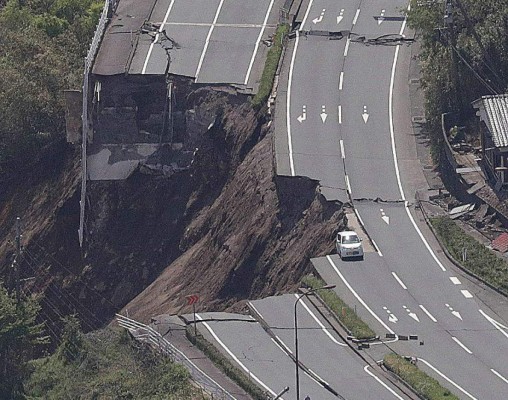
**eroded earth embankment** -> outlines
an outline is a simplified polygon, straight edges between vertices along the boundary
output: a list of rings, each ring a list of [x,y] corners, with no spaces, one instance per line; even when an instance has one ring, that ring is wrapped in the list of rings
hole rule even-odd
[[[347,223],[341,204],[328,202],[319,193],[318,183],[306,178],[275,177],[269,118],[267,114],[253,109],[245,96],[225,91],[200,88],[186,95],[186,132],[182,136],[197,149],[191,168],[168,176],[144,173],[143,168],[136,170],[126,181],[93,182],[89,185],[85,248],[80,250],[77,241],[79,187],[77,155],[71,148],[54,155],[65,159],[54,172],[35,183],[22,207],[14,200],[21,195],[14,190],[2,199],[0,214],[2,226],[13,226],[15,215],[20,214],[26,227],[25,245],[30,255],[30,268],[40,269],[35,278],[24,283],[27,290],[42,292],[65,313],[80,312],[82,304],[105,323],[117,311],[125,307],[132,317],[145,321],[155,314],[185,312],[185,295],[200,295],[199,310],[241,309],[242,301],[293,289],[302,275],[311,269],[309,258],[332,251],[334,234]],[[4,229],[1,233],[0,254],[3,265],[7,266],[12,247],[13,230]],[[77,298],[80,304],[70,305],[59,299],[57,287]],[[42,162],[52,163],[51,156]]]

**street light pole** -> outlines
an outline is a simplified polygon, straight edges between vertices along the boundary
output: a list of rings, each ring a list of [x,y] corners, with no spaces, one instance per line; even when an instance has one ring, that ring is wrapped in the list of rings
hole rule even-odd
[[[307,291],[301,294],[297,299],[294,304],[294,328],[295,334],[294,332],[295,342],[295,365],[296,387],[296,400],[300,400],[300,395],[299,372],[299,367],[298,334],[297,309],[297,306],[300,300],[305,297],[316,292],[316,291],[321,290],[333,289],[337,285],[326,285],[319,288],[315,288]]]

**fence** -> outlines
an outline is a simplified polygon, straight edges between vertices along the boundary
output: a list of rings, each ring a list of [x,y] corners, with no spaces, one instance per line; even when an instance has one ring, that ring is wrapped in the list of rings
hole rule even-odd
[[[237,400],[235,398],[210,377],[200,369],[182,352],[174,346],[152,327],[136,321],[120,314],[116,314],[116,318],[119,325],[124,328],[129,330],[136,339],[146,343],[157,350],[162,354],[170,357],[173,361],[184,365],[189,371],[194,382],[204,391],[212,395],[212,399],[229,400]]]
[[[82,178],[80,204],[80,221],[78,233],[80,248],[83,244],[84,234],[84,222],[85,218],[87,179],[87,150],[88,136],[90,129],[88,105],[89,100],[88,95],[90,88],[89,78],[93,64],[95,58],[109,18],[113,11],[117,7],[118,0],[105,0],[105,4],[95,31],[93,39],[84,62],[84,69],[82,93],[83,97],[82,112],[82,147],[81,151],[82,163]]]

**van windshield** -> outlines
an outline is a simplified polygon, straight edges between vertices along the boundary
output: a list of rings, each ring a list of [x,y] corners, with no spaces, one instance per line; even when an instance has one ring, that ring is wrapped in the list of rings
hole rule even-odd
[[[342,241],[343,244],[352,244],[359,243],[360,241],[358,236],[356,235],[349,235],[347,236],[343,236]]]

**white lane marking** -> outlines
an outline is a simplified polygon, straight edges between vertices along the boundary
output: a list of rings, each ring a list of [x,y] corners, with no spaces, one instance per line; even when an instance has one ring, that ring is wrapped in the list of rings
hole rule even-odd
[[[427,361],[421,358],[417,359],[425,364],[443,378],[447,380],[448,382],[454,386],[471,399],[474,400],[479,400],[464,389],[445,375],[445,374],[440,371]]]
[[[460,280],[456,277],[453,276],[449,278],[454,285],[459,285],[461,284]]]
[[[383,257],[383,255],[380,250],[379,247],[376,242],[372,239],[371,240],[373,244],[376,249],[377,252],[380,257]]]
[[[220,0],[220,2],[217,9],[211,26],[209,30],[205,41],[205,45],[201,54],[200,58],[195,75],[195,82],[197,82],[200,71],[204,60],[211,36],[218,19],[224,0]]]
[[[461,341],[460,343],[460,340],[455,337],[452,337],[453,340],[468,353],[471,354],[472,354],[472,351],[465,346]]]
[[[209,325],[208,323],[204,322],[202,317],[197,313],[196,316],[208,330],[212,336],[217,342],[230,356],[244,371],[248,373],[249,377],[253,378],[260,385],[274,396],[278,395],[272,390],[254,374],[237,358],[234,354],[221,340]]]
[[[244,84],[247,85],[251,72],[254,61],[258,50],[261,39],[265,30],[266,25],[273,5],[275,0],[271,0],[266,14],[263,23],[262,27],[258,36],[252,56],[249,65],[247,72],[245,77]]]
[[[419,306],[424,312],[433,322],[437,322],[436,318],[422,305],[419,305]]]
[[[345,47],[343,56],[345,57],[347,56],[350,43],[350,40],[351,39],[347,38]]]
[[[341,124],[342,124],[342,107],[340,104],[338,107],[338,123]]]
[[[365,302],[356,292],[347,281],[337,267],[329,255],[326,256],[326,257],[332,267],[350,291],[372,316],[390,333],[394,334],[396,333],[378,317],[370,308]]]
[[[155,37],[153,42],[151,43],[145,60],[143,65],[142,72],[140,73],[145,74],[146,72],[147,66],[153,50],[154,44],[158,41],[160,34],[163,30],[175,1],[176,0],[171,0],[171,2],[167,10],[163,21]]]
[[[341,158],[344,159],[345,159],[345,152],[343,140],[341,138],[340,143]]]
[[[341,346],[346,346],[347,348],[347,344],[343,343],[340,342],[335,339],[321,322],[305,303],[303,298],[300,303],[306,310],[317,323],[320,327],[323,332],[329,337],[332,342]],[[298,299],[299,295],[295,293],[294,296]]]
[[[286,355],[287,355],[287,353],[278,342],[275,338],[272,337],[271,339],[274,344]]]
[[[508,333],[503,330],[503,329],[507,329],[508,331],[508,327],[505,326],[500,323],[489,316],[484,312],[480,309],[479,312],[498,330],[506,337],[508,338]]]
[[[405,400],[400,396],[391,388],[378,377],[376,375],[369,371],[369,365],[366,365],[363,370],[376,380],[386,389],[391,393],[398,399],[401,400]]]
[[[360,13],[360,9],[357,9],[353,20],[352,25],[355,25],[356,24]]]
[[[243,28],[258,28],[269,27],[276,28],[276,25],[270,24],[246,24],[224,23],[216,23],[214,27],[220,27]],[[196,22],[168,22],[164,25],[169,26],[190,26],[207,27],[211,27],[212,23],[203,22],[205,23]]]
[[[353,193],[351,192],[351,188],[348,175],[345,175],[345,177],[346,187],[349,194]]]
[[[401,285],[404,290],[407,290],[407,287],[406,286],[398,276],[395,272],[392,272],[393,277],[397,280],[397,282]]]
[[[279,336],[275,335],[275,337],[279,342],[280,343],[282,344],[287,351],[288,352],[291,354],[293,354],[292,350],[285,344]]]
[[[299,31],[302,31],[303,29],[309,14],[311,8],[313,3],[313,0],[310,0],[305,14],[299,29]]]
[[[461,292],[464,296],[466,298],[473,298],[473,295],[467,290],[461,290]]]
[[[493,369],[491,369],[491,373],[492,372],[506,383],[508,384],[508,379],[507,379],[504,377],[499,373]]]
[[[343,70],[340,74],[339,81],[339,90],[342,90],[343,88],[343,81],[344,77],[344,73]]]
[[[296,55],[297,50],[299,42],[299,30],[296,33],[296,39],[294,47],[290,65],[288,82],[287,97],[287,108],[286,112],[287,124],[288,146],[289,159],[290,165],[291,176],[295,176],[295,168],[294,164],[292,143],[291,130],[291,119],[290,121],[291,113],[290,109],[291,97],[291,93],[293,72]]]
[[[389,121],[391,141],[392,151],[397,181],[402,200],[405,200],[405,209],[408,216],[416,231],[429,252],[442,271],[446,271],[446,269],[439,260],[420,230],[413,218],[408,207],[408,203],[405,197],[404,191],[402,186],[398,164],[398,160],[395,143],[393,115],[393,96],[395,76],[397,62],[400,46],[396,46],[392,68],[389,92]],[[408,19],[404,19],[399,34],[402,35]],[[410,4],[408,7],[408,12],[410,9]]]

